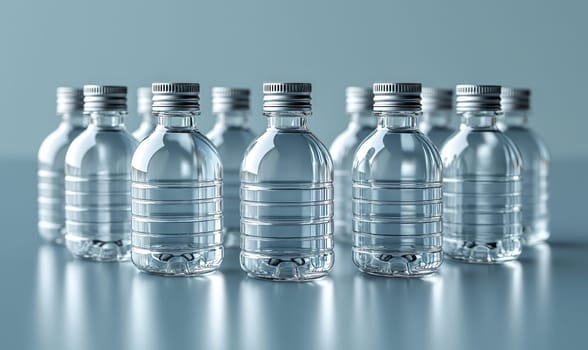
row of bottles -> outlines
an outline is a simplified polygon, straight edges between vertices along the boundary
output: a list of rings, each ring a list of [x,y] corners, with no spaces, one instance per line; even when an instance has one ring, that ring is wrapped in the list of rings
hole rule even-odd
[[[143,121],[132,135],[125,130],[126,87],[88,85],[82,90],[62,87],[57,90],[57,110],[63,122],[43,143],[39,151],[39,232],[47,241],[64,242],[75,257],[104,261],[131,260],[142,271],[168,275],[191,275],[216,270],[223,260],[223,247],[241,246],[241,267],[252,276],[271,279],[304,280],[326,275],[334,265],[333,236],[352,243],[353,262],[365,273],[390,276],[419,276],[437,271],[445,255],[466,262],[496,263],[513,259],[520,255],[522,242],[533,244],[548,238],[547,183],[549,155],[542,141],[526,127],[530,91],[478,85],[457,85],[456,112],[462,117],[459,130],[453,130],[453,90],[422,88],[420,84],[378,83],[371,89],[352,87],[345,92],[350,123],[328,150],[306,126],[311,112],[311,85],[303,83],[264,83],[264,114],[269,122],[266,131],[257,138],[247,125],[249,110],[249,89],[213,88],[212,95],[216,126],[205,136],[196,129],[195,119],[200,113],[198,83],[154,83],[151,89],[138,89],[138,110]]]

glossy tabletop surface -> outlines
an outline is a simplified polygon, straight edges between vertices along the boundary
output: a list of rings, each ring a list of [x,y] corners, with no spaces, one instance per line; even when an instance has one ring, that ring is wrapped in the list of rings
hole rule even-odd
[[[367,276],[357,271],[351,262],[349,245],[337,244],[335,268],[327,278],[305,283],[259,281],[248,277],[238,268],[238,250],[228,250],[220,271],[198,278],[174,278],[153,276],[138,272],[131,264],[101,263],[74,260],[64,248],[43,243],[36,233],[36,163],[32,160],[0,159],[0,209],[3,246],[0,262],[2,277],[0,288],[0,348],[9,349],[379,349],[387,348],[491,349],[549,349],[567,346],[583,349],[588,321],[588,237],[585,208],[588,191],[585,180],[588,169],[588,161],[575,159],[553,161],[551,188],[552,238],[548,244],[525,250],[520,260],[501,265],[469,265],[446,261],[438,274],[422,279],[391,279]]]

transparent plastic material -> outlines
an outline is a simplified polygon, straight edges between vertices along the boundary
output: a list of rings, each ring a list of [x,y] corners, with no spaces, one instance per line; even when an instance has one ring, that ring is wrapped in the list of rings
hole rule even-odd
[[[192,275],[204,273],[217,269],[221,264],[223,257],[222,234],[222,166],[218,153],[213,144],[197,130],[194,121],[195,114],[184,112],[167,112],[158,114],[158,125],[152,134],[139,145],[132,160],[132,261],[138,269],[146,272],[165,275]]]
[[[154,116],[150,113],[144,113],[140,115],[141,119],[141,122],[136,130],[132,134],[135,139],[139,142],[143,141],[146,138],[155,130],[156,125],[156,121]]]
[[[247,124],[248,112],[244,111],[235,111],[231,112],[217,113],[216,117],[217,121],[214,127],[207,135],[210,140],[216,147],[220,155],[223,165],[223,228],[224,232],[223,243],[225,247],[234,248],[239,247],[240,237],[240,169],[244,154],[247,148],[255,138],[255,134],[251,130]]]
[[[453,112],[449,110],[445,111],[423,112],[423,113],[420,119],[419,128],[435,145],[440,150],[445,142],[455,131],[452,125],[452,118]]]
[[[79,113],[68,113],[60,115],[62,120],[58,128],[45,138],[38,151],[38,230],[41,237],[49,242],[63,245],[65,238],[65,156],[70,143],[87,127],[87,120],[80,111]]]
[[[355,152],[362,141],[375,129],[377,120],[370,111],[360,113],[352,113],[348,126],[341,134],[337,136],[330,148],[330,153],[333,159],[334,171],[334,225],[335,239],[340,240],[344,242],[351,243],[352,239],[352,185],[351,174]]]
[[[356,153],[353,168],[353,261],[360,270],[370,274],[402,277],[421,276],[435,272],[442,263],[442,164],[438,151],[429,139],[416,129],[416,113],[387,112],[379,114],[377,129],[360,145]]]
[[[90,125],[71,144],[66,155],[65,183],[66,207],[66,245],[75,257],[103,261],[117,261],[128,260],[130,251],[130,161],[137,142],[126,130],[123,119],[126,113],[118,112],[93,112],[90,116]]]
[[[241,268],[253,277],[281,280],[303,280],[321,277],[327,274],[333,266],[334,259],[333,246],[333,164],[326,147],[306,128],[306,114],[302,112],[277,112],[268,114],[268,128],[246,151],[241,170]]]
[[[481,263],[496,263],[515,259],[521,254],[521,174],[522,160],[518,150],[511,140],[496,127],[496,112],[467,112],[462,115],[461,128],[446,142],[441,152],[444,165],[444,251],[451,258],[468,262]]]
[[[548,204],[549,192],[548,188],[549,176],[550,155],[547,146],[541,138],[527,126],[527,112],[523,111],[507,112],[503,117],[499,118],[499,127],[513,142],[519,150],[523,161],[522,184],[522,224],[523,242],[527,245],[533,245],[548,239],[550,235],[549,226],[549,215]]]

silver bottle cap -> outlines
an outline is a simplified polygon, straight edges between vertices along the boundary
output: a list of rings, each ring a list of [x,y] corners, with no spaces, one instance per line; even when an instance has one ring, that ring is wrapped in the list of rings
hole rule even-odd
[[[493,85],[456,85],[456,108],[457,112],[496,111],[500,111],[500,95],[501,87]]]
[[[89,85],[84,85],[84,112],[109,111],[127,111],[127,86]]]
[[[84,103],[84,98],[83,89],[79,88],[67,87],[58,87],[56,90],[57,103],[56,108],[58,114],[65,113],[79,112],[83,111]]]
[[[350,113],[371,112],[373,108],[373,94],[372,89],[368,88],[360,87],[347,87],[345,91],[346,93],[346,112]]]
[[[375,112],[417,112],[421,111],[421,84],[417,83],[373,83],[374,104],[373,108]]]
[[[212,87],[212,109],[213,113],[222,113],[234,111],[245,111],[249,110],[249,102],[250,90],[248,89],[222,87]]]
[[[264,98],[263,96],[264,103],[263,108],[265,112],[286,111],[294,111],[311,112],[311,83],[264,83],[263,88]]]
[[[147,114],[151,113],[152,103],[152,94],[151,87],[139,87],[137,90],[137,110],[139,114]]]
[[[198,83],[152,83],[152,108],[153,112],[179,111],[194,112],[200,112],[199,95],[200,87]]]
[[[448,89],[427,87],[423,87],[421,92],[422,104],[422,108],[423,112],[427,112],[446,111],[451,110],[453,106],[453,89]]]
[[[501,89],[501,108],[504,112],[519,111],[528,111],[530,108],[530,96],[531,92],[530,89],[513,88],[503,87]]]

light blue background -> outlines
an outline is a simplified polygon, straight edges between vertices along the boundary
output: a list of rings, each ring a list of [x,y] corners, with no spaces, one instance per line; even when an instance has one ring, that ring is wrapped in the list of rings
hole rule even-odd
[[[201,129],[207,131],[213,123],[210,113],[210,88],[215,85],[252,87],[253,125],[260,132],[266,122],[261,114],[261,84],[265,81],[308,81],[313,83],[314,113],[310,126],[328,145],[345,124],[343,89],[349,85],[369,85],[375,81],[414,81],[435,86],[452,86],[460,82],[490,83],[533,87],[533,125],[546,139],[555,157],[588,155],[584,140],[588,126],[586,112],[588,50],[586,44],[588,7],[585,1],[322,1],[88,1],[3,1],[0,5],[0,37],[2,45],[0,60],[0,101],[3,117],[3,134],[0,138],[0,155],[33,158],[41,141],[56,125],[54,91],[56,86],[89,83],[127,84],[130,88],[131,125],[136,125],[135,87],[157,81],[196,81],[201,83],[203,116],[200,120]]]

